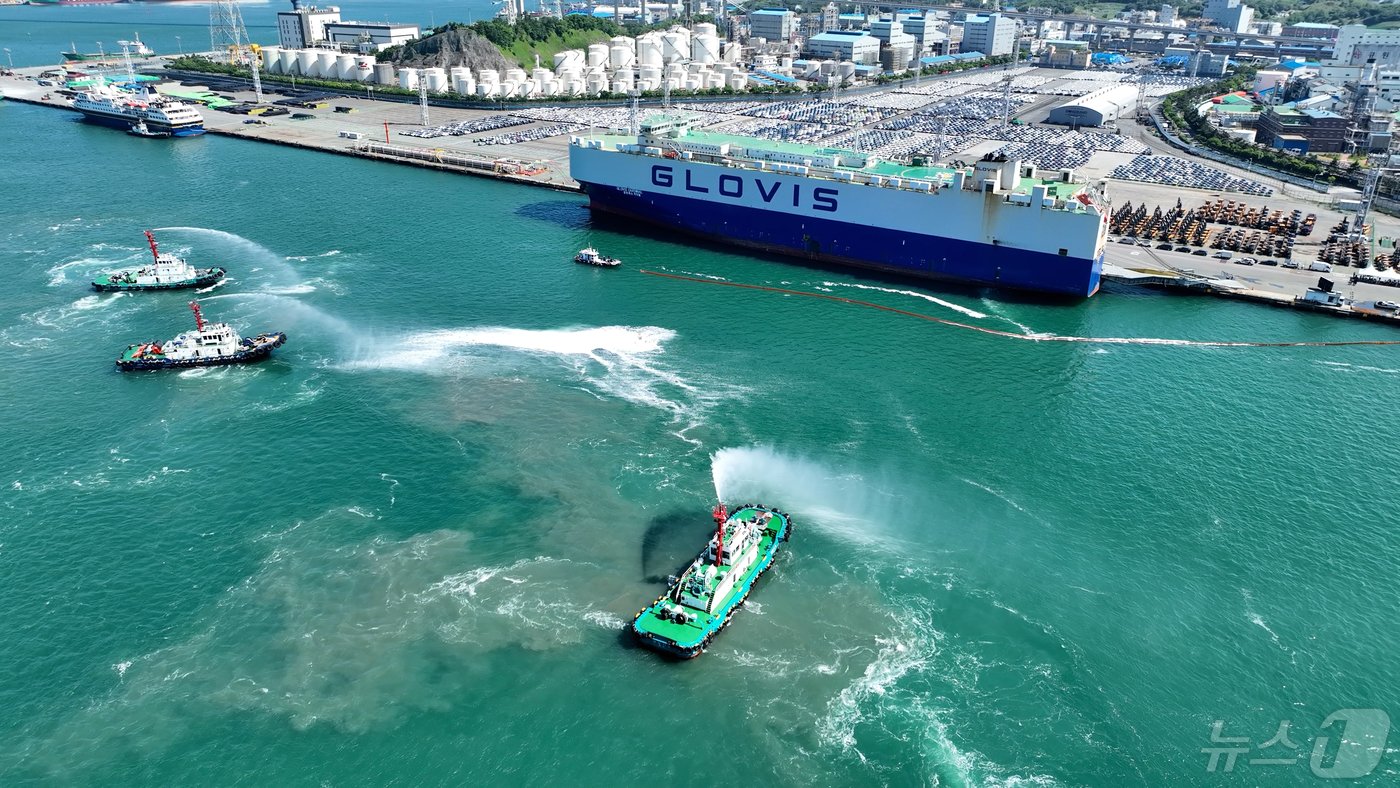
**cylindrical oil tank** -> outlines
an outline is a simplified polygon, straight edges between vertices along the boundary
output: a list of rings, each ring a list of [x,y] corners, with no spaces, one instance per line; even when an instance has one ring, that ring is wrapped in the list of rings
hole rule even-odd
[[[337,56],[335,70],[337,79],[349,81],[355,79],[357,72],[355,60],[355,56],[351,54],[343,54]]]
[[[721,59],[729,63],[736,63],[740,60],[741,52],[741,48],[739,44],[732,42],[726,42],[722,44],[721,55]]]
[[[385,85],[392,85],[396,84],[396,78],[395,67],[390,63],[376,63],[373,68],[373,81],[378,84]]]
[[[338,55],[335,51],[323,50],[317,52],[315,70],[313,75],[318,77],[332,79],[337,78],[337,59]]]
[[[647,91],[659,89],[660,81],[659,76],[653,75],[647,77],[643,77],[639,79],[636,86],[638,90]]]
[[[635,89],[635,81],[629,75],[625,77],[618,77],[612,81],[612,91],[618,93],[627,93]]]
[[[403,68],[398,71],[399,85],[402,89],[412,90],[416,90],[418,87],[420,76],[418,69],[410,68]]]
[[[479,69],[477,77],[478,83],[499,84],[500,80],[500,74],[497,70],[491,69]]]
[[[279,59],[280,47],[272,46],[266,46],[261,48],[259,55],[261,59],[262,70],[268,73],[278,73],[278,69],[280,65]]]
[[[661,47],[659,36],[653,35],[646,35],[638,38],[637,43],[637,63],[646,66],[658,66],[662,64]]]
[[[580,79],[571,79],[563,83],[563,93],[567,95],[578,95],[583,93],[585,85],[584,81]]]
[[[549,97],[559,95],[560,85],[557,79],[552,77],[541,84],[540,91],[541,95]]]
[[[537,82],[541,82],[553,78],[554,74],[551,70],[540,67],[532,69],[529,77]]]
[[[443,92],[447,90],[448,82],[446,71],[439,67],[431,67],[423,70],[423,78],[426,80],[427,88],[430,92]]]
[[[820,74],[824,76],[833,76],[836,72],[836,62],[829,60],[820,61]]]
[[[714,63],[720,59],[720,41],[715,35],[701,35],[692,36],[691,47],[691,59],[703,63]]]
[[[520,68],[510,68],[503,75],[503,81],[510,81],[518,84],[523,82],[527,77],[526,72]]]
[[[586,56],[582,50],[572,49],[574,50],[566,50],[555,54],[553,58],[555,72],[557,72],[564,68],[572,67],[581,69],[585,62]]]
[[[587,65],[590,67],[600,67],[606,64],[609,56],[609,50],[607,45],[599,43],[589,45],[587,52]]]
[[[726,77],[723,73],[710,72],[705,75],[705,88],[722,88],[725,84]]]
[[[623,47],[635,52],[636,48],[636,39],[626,36],[615,36],[610,39],[609,44],[610,48],[615,47]]]
[[[354,62],[355,73],[353,78],[357,81],[362,82],[369,82],[373,77],[375,62],[374,56],[362,55],[355,55]]]
[[[677,63],[666,65],[664,75],[666,79],[678,80],[683,80],[687,72],[685,64]]]
[[[686,78],[683,83],[683,89],[691,91],[699,90],[703,85],[702,79],[696,76],[692,75]]]
[[[522,83],[510,79],[501,81],[499,94],[501,98],[516,98],[521,84]]]
[[[841,61],[837,67],[837,75],[844,79],[848,79],[854,76],[856,72],[856,64],[851,61]]]
[[[317,51],[313,50],[297,50],[296,54],[297,66],[297,73],[304,76],[313,76],[315,71]]]
[[[639,70],[639,78],[643,81],[649,84],[654,84],[662,78],[663,72],[661,67],[654,65],[644,65]]]
[[[297,50],[291,49],[281,49],[278,53],[278,69],[276,73],[287,74],[292,74],[297,73]]]
[[[780,58],[778,66],[782,73],[786,74],[790,74],[793,67],[793,57],[789,55],[785,55]]]
[[[477,82],[476,91],[478,96],[487,98],[496,96],[499,91],[499,85],[494,82]]]
[[[727,77],[727,87],[737,91],[745,89],[747,82],[747,77],[743,74],[735,74]]]
[[[453,92],[465,96],[470,96],[475,94],[475,88],[476,84],[471,75],[470,69],[462,67],[453,68],[450,77]]]
[[[610,48],[610,68],[615,71],[626,68],[631,66],[635,59],[635,54],[632,48],[621,46],[614,46]]]
[[[598,73],[588,75],[585,82],[586,92],[591,95],[595,95],[606,89],[608,85],[608,80],[605,74]]]
[[[675,31],[670,31],[662,35],[662,56],[663,62],[670,64],[688,59],[690,52],[690,46],[689,35]]]

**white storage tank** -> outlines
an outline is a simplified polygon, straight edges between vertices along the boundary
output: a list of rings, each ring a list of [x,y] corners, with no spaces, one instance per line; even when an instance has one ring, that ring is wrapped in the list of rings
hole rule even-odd
[[[615,36],[609,40],[610,48],[620,46],[626,48],[635,52],[636,46],[636,39],[626,36]]]
[[[503,81],[513,82],[518,84],[524,82],[527,78],[526,72],[520,68],[511,68],[506,71],[503,76]]]
[[[714,63],[720,59],[720,41],[715,35],[697,35],[692,38],[691,55],[692,60],[704,63]]]
[[[575,50],[566,50],[555,54],[553,58],[556,73],[562,69],[571,67],[581,69],[585,62],[585,53],[581,50],[573,49]]]
[[[721,59],[728,63],[736,63],[740,60],[741,52],[741,48],[739,44],[731,42],[726,42],[722,44]]]
[[[638,63],[645,66],[658,66],[662,64],[661,45],[660,37],[653,34],[647,34],[637,39],[636,51]]]
[[[315,70],[313,75],[322,78],[333,79],[337,78],[337,61],[338,55],[335,51],[324,50],[317,52]]]
[[[665,67],[665,78],[679,82],[685,78],[687,72],[685,64],[675,63]]]
[[[566,95],[580,95],[584,92],[585,84],[583,80],[579,79],[571,79],[562,83],[562,93]]]
[[[554,77],[554,73],[549,69],[541,67],[536,67],[530,71],[529,78],[537,83],[541,83]]]
[[[605,74],[598,73],[589,75],[585,82],[586,91],[590,95],[595,95],[607,89],[608,85],[608,80]]]
[[[476,88],[477,96],[485,98],[489,98],[494,97],[498,94],[500,86],[494,82],[478,82]]]
[[[669,64],[687,60],[690,54],[690,38],[688,34],[677,31],[670,31],[662,35],[662,61]]]
[[[686,78],[683,84],[683,88],[686,90],[693,91],[698,90],[703,87],[703,81],[700,77],[692,75]]]
[[[551,78],[543,83],[540,90],[542,96],[550,97],[559,95],[561,85],[557,79]]]
[[[469,68],[458,66],[460,67],[452,67],[449,71],[449,81],[452,87],[453,92],[466,95],[474,93],[474,82]],[[472,83],[472,89],[465,91],[460,89],[458,86],[464,83]]]
[[[780,58],[778,68],[785,74],[790,74],[793,67],[793,57],[790,55],[786,55]]]
[[[354,58],[355,69],[354,80],[361,82],[369,82],[373,77],[375,64],[376,62],[374,56],[362,55],[356,55]]]
[[[304,76],[313,76],[315,71],[317,51],[313,50],[296,50],[297,69],[297,73]]]
[[[373,68],[373,81],[378,84],[385,85],[394,85],[396,81],[395,67],[390,63],[376,63]]]
[[[336,78],[342,80],[350,81],[355,79],[358,72],[356,67],[355,56],[351,54],[343,54],[336,57]]]
[[[614,71],[630,67],[636,58],[634,52],[631,48],[622,46],[613,46],[610,50],[609,65]]]
[[[700,35],[717,36],[717,26],[711,23],[702,22],[695,25],[693,29],[693,35]]]
[[[747,84],[747,77],[743,74],[735,74],[728,77],[727,87],[728,87],[734,90],[744,90]]]
[[[837,74],[843,79],[848,79],[854,77],[856,70],[856,64],[851,61],[841,61],[837,67]]]
[[[521,83],[510,79],[506,79],[501,83],[499,94],[501,98],[513,98],[517,96]]]
[[[446,92],[448,85],[447,75],[443,69],[439,67],[431,67],[424,70],[422,73],[427,85],[427,89],[431,92]]]
[[[608,64],[610,51],[608,45],[600,43],[589,45],[587,52],[587,66],[591,68],[598,67],[604,67]]]
[[[500,80],[500,76],[499,72],[493,69],[481,69],[478,73],[478,77],[477,81],[480,83],[495,84],[499,84]]]
[[[261,48],[260,53],[262,68],[266,73],[277,73],[277,70],[280,65],[279,59],[280,47],[272,46],[266,46]]]
[[[836,62],[829,60],[820,61],[820,74],[824,76],[833,76],[836,72]]]
[[[654,75],[641,77],[637,84],[637,88],[643,91],[653,91],[660,88],[660,79],[659,75]]]
[[[418,86],[420,77],[418,69],[408,68],[403,68],[398,71],[399,86],[404,89],[409,90],[416,90]]]
[[[710,72],[705,75],[705,83],[704,87],[709,88],[721,88],[725,86],[726,76],[722,73]]]
[[[283,49],[278,52],[278,69],[276,73],[287,74],[293,74],[297,73],[297,50],[293,49]]]
[[[662,77],[663,73],[662,68],[655,65],[644,65],[639,70],[639,79],[643,82],[653,85],[657,84]],[[654,89],[654,87],[650,87],[646,89]]]

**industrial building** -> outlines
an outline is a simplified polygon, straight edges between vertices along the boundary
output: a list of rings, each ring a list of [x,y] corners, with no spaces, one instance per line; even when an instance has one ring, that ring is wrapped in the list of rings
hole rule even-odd
[[[1111,124],[1124,115],[1130,115],[1136,108],[1137,86],[1119,84],[1110,86],[1071,100],[1052,109],[1047,119],[1047,123],[1067,125],[1077,127],[1096,127]]]
[[[277,22],[280,47],[284,49],[298,49],[310,47],[326,40],[325,25],[329,22],[338,22],[340,18],[340,9],[334,6],[319,8],[312,6],[303,8],[294,0],[291,12],[277,12]]]
[[[1362,25],[1345,25],[1339,29],[1335,42],[1332,59],[1326,62],[1330,65],[1347,65],[1360,66],[1371,60],[1386,66],[1392,64],[1400,64],[1400,30],[1384,29],[1372,29]]]
[[[1320,23],[1297,23],[1287,25],[1282,28],[1282,34],[1286,36],[1295,37],[1314,38],[1335,41],[1341,29],[1335,25]]]
[[[302,8],[298,0],[293,0],[291,12],[277,12],[279,48],[290,50],[311,48],[319,46],[334,45],[340,48],[370,52],[415,40],[420,37],[422,31],[415,25],[384,22],[357,22],[340,20],[340,7],[332,6],[321,8],[313,6]]]
[[[417,25],[382,22],[337,21],[325,23],[326,42],[348,49],[358,48],[362,51],[375,51],[415,40],[422,35]]]
[[[882,42],[881,64],[890,72],[898,72],[907,69],[918,52],[917,39],[904,31],[902,23],[889,17],[883,17],[870,24],[870,33]]]
[[[1207,0],[1203,12],[1204,17],[1214,22],[1219,26],[1236,33],[1248,33],[1253,19],[1254,9],[1238,0]]]
[[[1276,148],[1300,149],[1298,139],[1307,141],[1302,152],[1319,153],[1337,153],[1347,150],[1349,119],[1330,111],[1312,108],[1299,108],[1294,102],[1273,107],[1269,107],[1260,115],[1256,129],[1256,142]]]
[[[797,15],[790,10],[783,8],[766,8],[754,11],[749,16],[750,38],[761,38],[773,42],[790,41],[796,32]]]
[[[989,56],[1011,54],[1015,46],[1016,26],[1015,21],[998,13],[987,15],[976,15],[968,17],[964,23],[961,51],[977,51]]]
[[[806,46],[806,55],[815,59],[845,60],[864,65],[874,65],[880,62],[880,40],[866,31],[828,31],[808,39]]]

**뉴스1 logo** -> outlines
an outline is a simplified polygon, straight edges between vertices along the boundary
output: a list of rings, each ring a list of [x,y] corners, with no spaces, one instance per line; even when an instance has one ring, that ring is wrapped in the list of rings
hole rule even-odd
[[[1252,748],[1265,757],[1246,758],[1245,762],[1252,766],[1296,766],[1303,758],[1303,753],[1308,753],[1307,763],[1314,776],[1325,779],[1353,779],[1369,775],[1377,768],[1384,754],[1390,728],[1390,718],[1384,710],[1348,708],[1335,711],[1327,716],[1312,739],[1310,751],[1301,747],[1290,720],[1282,720],[1271,737],[1254,748],[1248,736],[1226,736],[1224,720],[1215,720],[1211,726],[1210,741],[1213,746],[1200,749],[1208,757],[1206,772],[1233,772],[1240,757],[1251,753]]]

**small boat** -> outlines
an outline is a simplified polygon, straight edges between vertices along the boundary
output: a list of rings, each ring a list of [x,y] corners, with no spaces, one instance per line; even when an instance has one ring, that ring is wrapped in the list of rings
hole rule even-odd
[[[161,131],[153,131],[149,130],[143,118],[133,124],[127,131],[127,133],[135,136],[151,138],[164,138],[172,136],[171,132]]]
[[[158,252],[157,244],[150,230],[145,232],[154,260],[152,265],[136,269],[128,269],[111,273],[92,282],[92,287],[99,292],[174,289],[209,286],[225,276],[225,269],[220,267],[198,269],[192,266],[184,259],[172,254]]]
[[[573,260],[578,263],[601,267],[611,268],[620,266],[622,264],[620,260],[600,254],[596,249],[590,247],[580,250]]]
[[[197,330],[183,333],[165,342],[154,342],[130,345],[115,362],[119,371],[130,371],[227,365],[255,362],[266,358],[287,339],[285,333],[279,332],[261,334],[252,338],[241,338],[227,323],[210,323],[203,320],[198,301],[191,301],[189,305],[195,316]]]
[[[707,545],[681,575],[670,579],[668,590],[636,615],[632,623],[633,632],[642,644],[657,651],[687,659],[695,657],[704,651],[746,600],[755,583],[771,565],[781,544],[790,537],[792,527],[789,515],[776,509],[757,504],[746,504],[729,513],[721,502],[712,511],[717,530]]]

